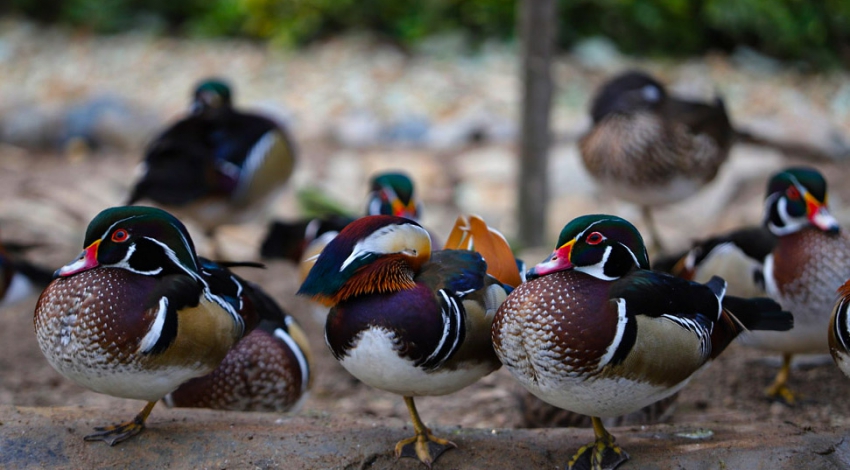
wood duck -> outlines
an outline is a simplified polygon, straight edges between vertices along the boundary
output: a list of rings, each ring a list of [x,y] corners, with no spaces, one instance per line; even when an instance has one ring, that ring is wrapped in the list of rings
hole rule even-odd
[[[260,312],[255,307],[266,299],[253,285],[244,281],[224,267],[198,257],[191,239],[183,224],[169,213],[156,208],[129,206],[106,209],[93,219],[87,229],[83,251],[77,259],[55,271],[57,278],[44,290],[35,308],[34,325],[39,346],[50,364],[65,377],[93,391],[119,397],[146,401],[148,405],[132,420],[118,425],[99,428],[85,439],[117,444],[141,432],[155,403],[187,380],[210,373],[218,366],[232,346],[257,324]]]
[[[770,351],[780,352],[783,356],[783,364],[774,382],[767,390],[768,395],[792,404],[797,400],[787,384],[793,354],[826,353],[828,348],[825,334],[838,289],[850,276],[850,239],[827,209],[827,184],[821,173],[815,169],[806,167],[793,167],[777,173],[768,182],[765,203],[764,226],[777,238],[776,245],[764,261],[763,276],[767,294],[795,315],[795,328],[787,332],[755,332],[741,336],[744,344]]]
[[[517,287],[497,311],[492,330],[494,348],[501,361],[524,387],[543,400],[561,408],[591,416],[596,438],[595,442],[581,448],[570,461],[569,468],[613,469],[628,457],[605,429],[600,418],[630,413],[673,394],[684,386],[693,374],[719,355],[743,329],[787,330],[794,324],[791,315],[770,299],[742,299],[725,295],[726,282],[716,277],[704,285],[650,270],[643,239],[635,227],[624,219],[608,215],[587,215],[575,219],[563,228],[553,254],[527,272],[528,281]]]
[[[287,181],[293,170],[295,159],[294,147],[288,134],[275,122],[265,117],[238,111],[233,108],[230,87],[220,80],[205,80],[195,89],[191,113],[167,129],[149,144],[143,163],[143,173],[132,189],[127,205],[148,199],[180,216],[194,219],[210,234],[219,225],[244,221],[255,215],[272,194]]]
[[[235,411],[285,412],[291,410],[305,397],[311,381],[310,352],[306,335],[292,316],[288,315],[270,298],[263,294],[264,303],[255,306],[261,313],[262,318],[257,327],[235,345],[215,370],[207,375],[189,380],[164,398],[165,405],[172,407],[208,408]],[[252,285],[259,295],[263,293],[258,287]]]
[[[391,215],[419,221],[421,216],[421,206],[415,195],[413,180],[406,174],[401,172],[384,172],[376,175],[371,179],[366,211],[367,215]]]
[[[336,234],[349,223],[355,220],[354,216],[331,212],[327,215],[292,222],[280,221],[273,221],[261,246],[261,257],[266,258],[284,258],[296,263],[306,260],[302,270],[305,277],[316,257],[333,236],[324,234]],[[365,215],[391,215],[419,221],[421,213],[421,204],[415,196],[415,189],[413,181],[407,174],[400,172],[385,172],[376,174],[370,181]],[[335,203],[330,211],[339,211]]]
[[[487,274],[488,264],[479,252],[451,249],[432,252],[429,233],[413,220],[392,216],[376,215],[361,218],[348,225],[324,248],[298,292],[331,307],[326,323],[325,338],[332,353],[346,370],[368,385],[403,396],[413,423],[415,435],[395,445],[396,456],[416,457],[428,467],[447,449],[456,447],[455,443],[434,436],[421,420],[414,404],[414,397],[449,394],[467,386],[500,367],[490,343],[490,327],[493,315],[511,288]],[[512,257],[504,263],[515,263]]]
[[[613,78],[602,86],[593,100],[590,112],[594,123],[591,129],[580,141],[580,151],[585,167],[597,182],[614,196],[640,205],[656,251],[663,252],[659,235],[651,216],[651,208],[677,202],[692,195],[714,179],[721,165],[727,158],[734,136],[734,132],[721,99],[717,98],[714,103],[702,103],[680,99],[669,95],[662,84],[644,72],[628,71]]]
[[[764,259],[773,251],[778,239],[764,226],[753,226],[739,229],[694,242],[689,250],[674,255],[658,258],[652,265],[653,270],[666,272],[685,279],[703,283],[708,282],[711,277],[718,276],[727,281],[729,294],[742,297],[765,296],[763,270]]]

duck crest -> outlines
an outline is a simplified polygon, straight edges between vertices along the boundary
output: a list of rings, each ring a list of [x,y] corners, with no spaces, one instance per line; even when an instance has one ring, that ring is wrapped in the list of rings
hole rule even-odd
[[[299,289],[298,294],[311,296],[316,300],[329,306],[346,299],[370,293],[392,292],[412,288],[414,276],[423,263],[430,258],[430,238],[427,232],[416,222],[404,218],[378,215],[359,219],[357,224],[348,224],[322,252]]]
[[[351,298],[366,295],[395,292],[414,288],[413,273],[402,255],[391,255],[383,259],[377,260],[358,269],[334,295],[329,297],[320,296],[315,298],[323,303],[335,304]]]

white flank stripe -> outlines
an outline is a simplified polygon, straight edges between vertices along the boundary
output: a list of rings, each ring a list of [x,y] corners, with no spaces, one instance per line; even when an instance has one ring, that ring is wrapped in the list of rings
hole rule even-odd
[[[298,361],[302,376],[301,392],[303,392],[307,390],[309,379],[309,367],[306,358],[298,345],[287,332],[280,328],[276,328],[273,335],[283,341],[294,353]]]
[[[448,355],[445,357],[449,357],[457,348],[461,337],[460,331],[461,323],[461,307],[457,304],[456,299],[450,298],[452,305],[453,311],[455,314],[455,324],[458,330],[455,335],[455,339],[450,350]]]
[[[275,131],[272,130],[265,133],[252,148],[243,165],[236,194],[235,199],[241,198],[250,185],[249,183],[254,177],[256,173],[268,155],[269,151],[278,139]]]
[[[765,286],[765,291],[770,297],[779,298],[781,293],[780,293],[774,277],[774,260],[772,252],[765,259],[762,270]]]
[[[617,299],[618,313],[618,321],[615,336],[605,353],[601,358],[597,369],[601,369],[611,361],[619,346],[623,338],[628,319],[626,315],[626,303],[625,299],[621,298]]]
[[[835,338],[836,341],[840,344],[843,349],[848,349],[840,333],[842,329],[846,329],[850,324],[850,318],[846,314],[847,304],[845,300],[840,300],[834,309],[834,322],[831,333]]]
[[[445,342],[449,333],[450,325],[450,321],[446,311],[441,308],[442,322],[443,320],[444,328],[443,333],[439,343],[435,348],[431,355],[428,356],[424,362],[429,362],[434,359],[437,354],[441,349]],[[451,309],[452,300],[446,293],[444,290],[440,290],[439,292],[441,296],[445,299],[446,305],[447,303]]]
[[[168,301],[167,297],[162,297],[159,302],[159,309],[155,319],[149,330],[142,339],[139,348],[142,353],[146,353],[150,351],[159,339],[164,325],[165,317],[167,313]]]

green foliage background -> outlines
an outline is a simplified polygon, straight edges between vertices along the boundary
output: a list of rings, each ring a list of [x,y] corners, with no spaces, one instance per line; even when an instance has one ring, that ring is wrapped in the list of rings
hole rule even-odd
[[[451,31],[461,31],[474,42],[489,39],[509,40],[513,38],[517,3],[512,0],[436,0],[414,1],[384,0],[11,0],[0,12],[23,15],[45,22],[55,22],[88,29],[101,33],[112,33],[135,28],[155,29],[164,33],[206,37],[229,36],[245,37],[296,46],[348,30],[368,30],[405,45],[411,45],[430,35]],[[850,63],[850,0],[559,0],[560,46],[567,47],[586,36],[603,35],[613,39],[621,49],[631,53],[653,55],[684,55],[700,53],[711,49],[730,50],[741,43],[778,58],[801,61],[819,67]]]

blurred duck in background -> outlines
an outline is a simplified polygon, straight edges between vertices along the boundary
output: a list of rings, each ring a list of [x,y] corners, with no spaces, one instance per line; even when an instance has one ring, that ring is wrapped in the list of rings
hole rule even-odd
[[[210,235],[222,224],[244,222],[258,216],[275,193],[291,176],[295,162],[295,150],[291,138],[280,125],[265,117],[236,110],[233,106],[231,89],[223,80],[211,79],[202,82],[195,88],[190,114],[165,130],[148,145],[142,166],[142,173],[132,188],[127,204],[134,204],[140,201],[151,201],[169,210],[179,217],[194,220]]]
[[[719,97],[712,103],[690,101],[671,96],[660,82],[644,72],[628,71],[611,79],[600,88],[593,100],[590,111],[593,122],[591,130],[580,140],[580,152],[584,165],[603,190],[619,198],[640,205],[655,253],[663,253],[663,245],[652,217],[651,208],[674,203],[691,196],[715,178],[720,167],[726,160],[735,135],[722,101]]]
[[[317,214],[314,218],[291,222],[275,221],[270,224],[268,232],[261,246],[261,257],[266,258],[283,258],[298,263],[303,281],[318,256],[330,240],[357,217],[347,213],[338,202],[328,200],[324,193],[302,192],[300,200],[305,212]],[[414,182],[406,173],[393,171],[378,173],[371,178],[366,203],[366,215],[389,215],[407,218],[418,222],[421,215],[421,204],[416,197]]]

